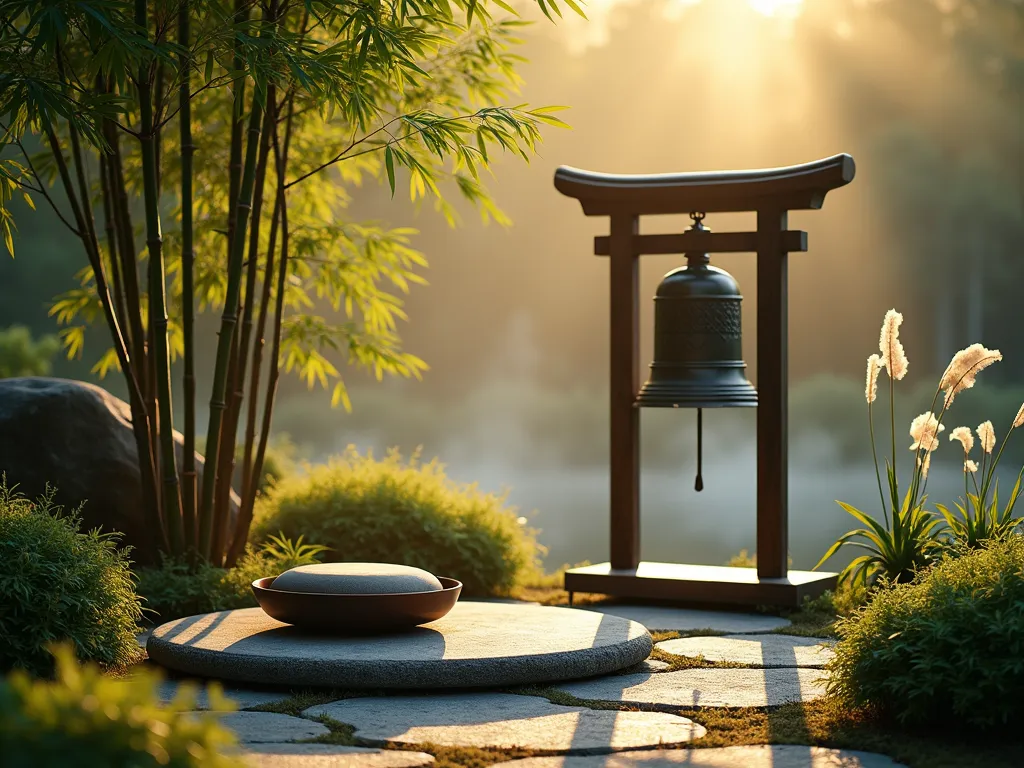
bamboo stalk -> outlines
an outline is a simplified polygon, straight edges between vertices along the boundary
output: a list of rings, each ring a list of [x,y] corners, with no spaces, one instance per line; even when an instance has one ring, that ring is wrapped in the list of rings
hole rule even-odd
[[[219,457],[226,400],[231,347],[237,323],[241,278],[245,248],[244,235],[251,207],[263,106],[254,98],[249,121],[249,138],[237,206],[236,237],[232,240],[228,266],[228,280],[218,342],[210,404],[209,424],[207,434],[207,457]],[[200,553],[210,560],[214,525],[213,520],[216,485],[215,472],[204,472],[199,523],[199,537]]]
[[[207,457],[215,468],[215,490],[213,514],[213,526],[211,546],[211,563],[219,566],[223,563],[225,517],[229,516],[230,499],[232,490],[233,456],[235,441],[230,418],[234,390],[239,376],[238,369],[239,359],[240,329],[237,322],[233,332],[229,358],[224,416],[221,428],[221,442],[217,455]],[[237,317],[240,310],[240,302],[235,311]]]
[[[280,218],[280,197],[275,193],[275,202],[272,214],[267,253],[265,261],[255,338],[253,344],[253,359],[248,383],[249,389],[248,393],[245,438],[242,458],[243,470],[241,489],[243,508],[246,504],[250,488],[258,488],[259,482],[253,483],[253,453],[259,401],[259,387],[261,379],[263,354],[265,343],[266,324],[272,291],[278,226]],[[234,554],[235,546],[233,541],[229,557]]]
[[[152,91],[149,68],[144,61],[139,67],[138,88],[140,105],[142,166],[146,215],[146,239],[150,262],[149,321],[153,343],[152,351],[159,420],[157,429],[160,449],[159,465],[162,477],[161,498],[172,554],[181,555],[184,549],[180,490],[176,464],[172,411],[165,276],[160,227],[153,117]],[[148,35],[147,0],[135,0],[135,20],[139,29]]]
[[[126,314],[124,289],[122,281],[113,213],[112,192],[110,174],[110,163],[105,153],[100,150],[99,155],[99,168],[101,187],[101,196],[103,205],[105,236],[109,258],[109,265],[113,287],[114,312],[120,326],[125,334],[125,342],[131,358],[132,346]]]
[[[178,42],[182,49],[179,60],[181,82],[179,90],[179,109],[181,172],[182,281],[183,361],[184,438],[182,476],[182,506],[184,535],[187,549],[194,554],[197,544],[196,506],[197,502],[197,489],[195,451],[196,422],[195,417],[194,294],[193,194],[193,157],[195,149],[192,138],[190,84],[191,80],[190,33],[190,0],[181,0],[178,18]]]
[[[162,538],[166,545],[166,531],[163,523],[156,478],[156,457],[152,449],[151,436],[154,430],[152,412],[147,409],[144,397],[145,379],[147,371],[145,333],[143,328],[135,246],[121,156],[119,136],[114,126],[108,120],[104,127],[106,140],[110,151],[110,180],[112,188],[112,206],[118,240],[123,286],[125,292],[126,308],[131,335],[131,364],[134,377],[138,383],[140,400],[137,413],[133,412],[133,424],[139,424],[136,442],[140,466],[144,504],[153,509],[161,522]],[[138,438],[144,434],[144,441]]]
[[[146,361],[145,335],[142,321],[136,252],[120,147],[120,137],[114,125],[107,120],[104,125],[105,138],[110,149],[110,168],[113,197],[113,211],[116,227],[129,325],[131,330],[133,368],[141,387],[145,387]]]
[[[102,310],[112,337],[113,344],[129,388],[129,401],[133,419],[133,430],[140,458],[140,468],[145,476],[142,447],[148,444],[148,422],[142,409],[142,393],[138,382],[133,373],[123,335],[112,308],[112,303],[99,254],[98,243],[87,234],[90,230],[78,202],[64,156],[52,126],[47,124],[45,128],[50,149],[56,163],[59,175],[90,263],[92,267]],[[150,520],[161,544],[166,546],[167,538],[158,510],[147,508]]]
[[[250,487],[243,489],[242,504],[227,562],[234,565],[244,548],[253,515],[256,491],[267,448],[275,398],[280,372],[280,357],[281,333],[288,266],[288,239],[287,202],[285,184],[285,170],[295,104],[290,98],[288,109],[283,147],[279,147],[277,119],[272,123],[277,193],[277,206],[280,213],[281,245],[281,257],[278,266],[273,337],[271,353],[271,362],[265,394],[260,437],[250,475]],[[253,390],[259,382],[252,382]]]
[[[223,485],[215,516],[219,524],[215,533],[214,552],[226,554],[224,550],[231,545],[233,530],[228,512],[231,486],[234,474],[238,423],[244,396],[244,384],[248,364],[253,322],[253,309],[256,293],[256,279],[258,271],[260,225],[263,207],[263,197],[270,146],[269,139],[272,123],[275,119],[274,108],[276,93],[274,85],[270,84],[267,89],[267,102],[261,134],[259,156],[257,162],[249,236],[249,248],[242,316],[231,380],[231,386],[225,425],[222,431],[224,440],[221,450],[218,480]]]
[[[234,46],[234,56],[232,62],[235,77],[231,123],[231,137],[229,161],[229,205],[227,221],[227,238],[228,244],[227,253],[233,253],[236,216],[236,203],[239,195],[242,172],[242,161],[244,137],[243,130],[243,122],[246,78],[237,76],[244,66],[244,60],[241,53],[241,45],[236,34]],[[247,19],[249,11],[245,0],[235,0],[233,20],[236,25]]]

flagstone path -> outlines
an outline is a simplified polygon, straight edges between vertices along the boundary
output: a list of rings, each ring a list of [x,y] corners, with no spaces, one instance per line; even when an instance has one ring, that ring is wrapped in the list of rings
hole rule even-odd
[[[656,605],[630,605],[610,603],[580,605],[579,609],[594,611],[635,621],[652,630],[689,632],[702,630],[725,634],[764,633],[784,629],[792,624],[789,620],[773,615],[685,609]]]
[[[619,675],[557,685],[554,689],[584,700],[594,700],[636,705],[654,705],[668,707],[723,707],[730,708],[776,706],[799,701],[807,702],[825,695],[824,684],[817,680],[823,676],[822,670],[793,668],[777,669],[719,668],[713,669],[700,668],[654,674],[646,673]]]
[[[655,647],[670,654],[695,658],[700,657],[709,662],[730,662],[756,667],[823,667],[833,655],[830,646],[833,642],[815,638],[789,636],[781,634],[759,635],[752,634],[711,637],[699,637],[679,638],[658,643]]]
[[[260,744],[247,747],[242,751],[251,768],[425,768],[434,764],[435,760],[433,756],[425,753],[394,750],[384,750],[327,744]]]
[[[294,691],[225,685],[225,694],[243,711],[213,715],[235,732],[248,765],[255,768],[429,768],[435,760],[416,746],[518,748],[565,754],[497,763],[504,768],[764,768],[904,768],[883,755],[788,745],[696,749],[707,732],[702,725],[667,709],[687,707],[761,707],[814,699],[824,694],[824,670],[815,668],[826,661],[830,652],[818,639],[773,634],[789,625],[786,620],[764,615],[695,611],[655,606],[587,606],[601,614],[638,621],[649,630],[708,631],[723,634],[663,641],[656,646],[664,653],[712,663],[726,661],[744,665],[740,668],[702,667],[674,671],[663,661],[651,658],[617,673],[516,692],[488,690],[469,692],[401,692],[388,696],[347,694],[345,698],[308,707],[295,717],[295,703],[282,704],[305,687],[295,684]],[[312,742],[326,735],[339,723],[350,727],[359,747]],[[161,687],[161,697],[168,702],[180,682],[168,681]],[[208,710],[212,704],[204,692],[196,707]],[[644,706],[646,711],[625,711],[614,706]],[[245,710],[279,708],[293,714]]]
[[[349,699],[311,708],[303,712],[304,717],[326,717],[355,726],[355,735],[372,743],[410,744],[429,743],[444,745],[547,750],[570,750],[579,754],[684,743],[704,735],[705,728],[683,717],[664,713],[599,710],[554,704],[544,698],[504,693],[471,693],[404,697],[370,697]]]
[[[502,763],[502,768],[786,768],[905,768],[886,756],[863,752],[790,745],[761,745],[703,749],[638,751],[599,756],[574,756],[536,757]]]

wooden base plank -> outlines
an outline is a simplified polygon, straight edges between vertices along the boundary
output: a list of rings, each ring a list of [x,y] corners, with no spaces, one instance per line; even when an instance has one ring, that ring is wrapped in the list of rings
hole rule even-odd
[[[825,591],[836,587],[837,573],[790,570],[784,578],[758,578],[756,569],[751,568],[644,562],[634,569],[613,569],[608,562],[568,570],[565,575],[565,589],[569,592],[599,593],[611,596],[704,603],[798,607],[806,597],[815,598]]]

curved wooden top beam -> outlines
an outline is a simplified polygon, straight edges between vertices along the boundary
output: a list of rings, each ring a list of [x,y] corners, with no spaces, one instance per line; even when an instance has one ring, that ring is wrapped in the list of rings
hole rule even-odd
[[[820,208],[828,191],[849,184],[855,176],[855,163],[849,154],[839,154],[832,157],[805,164],[771,169],[717,172],[673,173],[645,175],[599,173],[563,166],[556,169],[554,181],[556,189],[565,195],[579,200],[586,215],[642,214],[671,214],[695,212],[731,212],[754,211],[766,208],[792,210]]]

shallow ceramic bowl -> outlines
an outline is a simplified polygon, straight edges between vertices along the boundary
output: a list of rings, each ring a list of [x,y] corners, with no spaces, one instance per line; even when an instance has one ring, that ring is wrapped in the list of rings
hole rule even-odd
[[[284,591],[271,588],[276,577],[265,577],[252,582],[253,593],[265,613],[281,622],[304,628],[350,634],[370,634],[378,632],[408,629],[440,619],[454,607],[461,593],[462,583],[454,579],[438,577],[443,589],[423,592],[368,594],[333,594]]]

